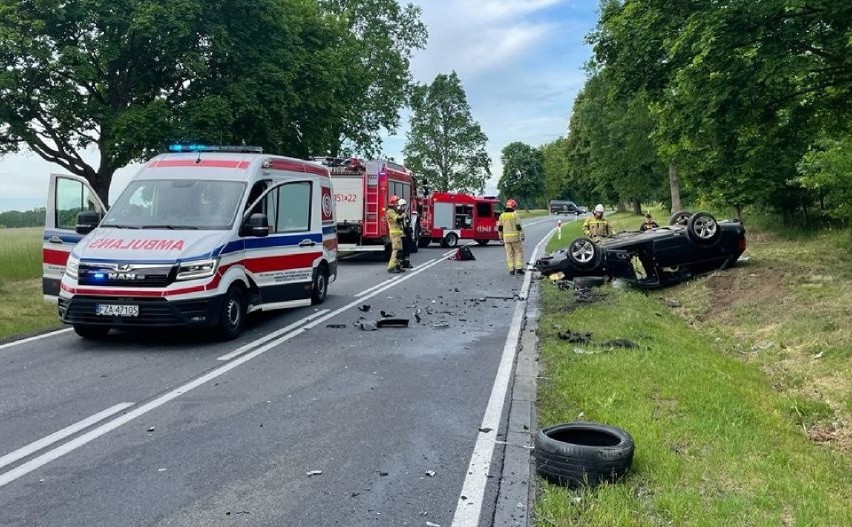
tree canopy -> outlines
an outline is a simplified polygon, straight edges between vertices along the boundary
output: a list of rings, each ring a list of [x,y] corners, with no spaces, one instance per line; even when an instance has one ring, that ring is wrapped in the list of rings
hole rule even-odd
[[[417,174],[427,179],[431,188],[435,190],[448,191],[482,192],[487,178],[490,174],[490,159],[485,149],[487,137],[472,116],[465,92],[456,73],[438,74],[430,85],[419,85],[413,89],[410,106],[412,112],[407,140],[404,150],[405,164]]]
[[[529,209],[532,204],[542,202],[544,197],[544,156],[542,151],[522,142],[513,142],[503,148],[501,159],[503,166],[503,172],[498,183],[498,188],[503,196],[507,198],[515,198],[525,208]]]
[[[844,217],[843,208],[830,207],[825,197],[841,195],[851,175],[828,167],[837,167],[837,146],[851,137],[852,87],[852,3],[827,0],[809,0],[805,2],[728,0],[709,2],[698,0],[604,0],[596,29],[587,37],[594,50],[586,85],[576,101],[567,139],[568,157],[595,182],[594,190],[607,200],[657,199],[664,191],[668,172],[677,174],[692,196],[720,205],[752,204],[789,213],[818,203],[826,214]]]
[[[90,180],[101,195],[106,197],[114,170],[157,153],[167,139],[203,138],[217,142],[255,144],[271,152],[300,156],[357,152],[367,156],[379,152],[381,129],[395,129],[411,83],[409,64],[412,51],[425,45],[426,32],[418,8],[391,0],[82,0],[75,2],[0,0],[0,152],[16,151],[25,145],[45,159]],[[100,153],[99,166],[89,166],[79,152],[94,145]]]

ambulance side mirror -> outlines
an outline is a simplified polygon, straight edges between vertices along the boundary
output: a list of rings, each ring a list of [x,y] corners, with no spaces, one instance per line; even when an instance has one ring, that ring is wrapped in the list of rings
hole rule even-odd
[[[241,231],[241,236],[265,237],[269,235],[269,228],[268,219],[266,215],[262,213],[252,213],[245,222]]]
[[[83,211],[78,213],[75,228],[75,232],[79,234],[87,234],[94,230],[100,222],[101,218],[101,214],[96,211]]]

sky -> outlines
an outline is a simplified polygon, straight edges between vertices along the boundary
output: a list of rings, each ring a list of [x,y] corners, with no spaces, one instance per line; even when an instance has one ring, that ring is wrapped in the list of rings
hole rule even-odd
[[[429,37],[426,49],[416,51],[412,61],[412,74],[418,83],[431,83],[439,73],[457,72],[466,92],[472,115],[488,138],[487,150],[492,160],[492,177],[486,185],[486,194],[497,194],[496,186],[502,171],[500,152],[509,142],[520,141],[536,147],[565,135],[573,101],[586,80],[582,67],[592,53],[583,38],[593,29],[597,19],[598,0],[408,0],[422,9],[422,21],[427,25]],[[64,172],[59,166],[46,162],[30,151],[0,157],[0,210],[26,210],[45,205],[49,174]],[[385,155],[401,161],[407,133],[407,113],[403,112],[401,128],[384,139]],[[132,165],[119,170],[114,176],[109,201],[113,202],[140,165]],[[94,151],[82,153],[87,162],[96,164],[97,155]]]

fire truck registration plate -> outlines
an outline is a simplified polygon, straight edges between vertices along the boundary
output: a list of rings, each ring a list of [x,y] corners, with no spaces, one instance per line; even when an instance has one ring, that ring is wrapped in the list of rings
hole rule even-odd
[[[136,317],[139,315],[139,305],[122,305],[100,304],[96,304],[96,315],[113,316]]]

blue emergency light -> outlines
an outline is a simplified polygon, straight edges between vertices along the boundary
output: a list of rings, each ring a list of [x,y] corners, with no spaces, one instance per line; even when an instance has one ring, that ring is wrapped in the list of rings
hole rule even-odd
[[[253,153],[262,153],[262,147],[240,145],[236,146],[226,145],[216,145],[203,141],[174,141],[166,144],[166,150],[173,153],[190,152],[230,152]]]
[[[93,276],[96,279],[103,279],[105,278],[105,274],[103,273],[94,273]]]

